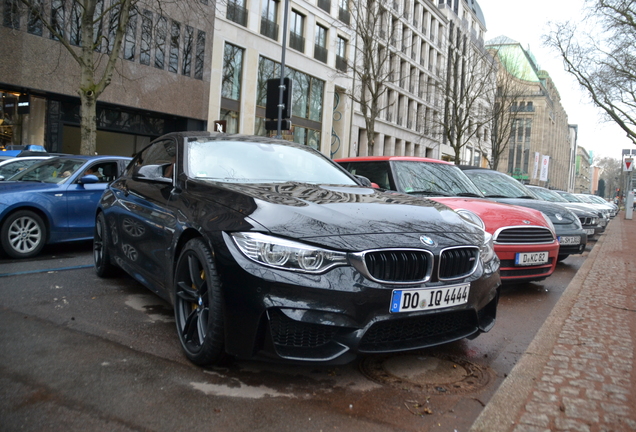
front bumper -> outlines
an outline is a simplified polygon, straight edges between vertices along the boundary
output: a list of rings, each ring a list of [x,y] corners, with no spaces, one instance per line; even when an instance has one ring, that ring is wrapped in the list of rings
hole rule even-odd
[[[500,272],[502,283],[521,283],[545,279],[553,273],[555,269],[559,252],[559,242],[554,242],[550,244],[495,244],[495,251],[500,260]],[[548,263],[539,265],[517,265],[516,262],[517,253],[535,253],[537,252],[548,252]]]
[[[231,250],[231,259],[218,261],[225,301],[225,343],[228,354],[241,358],[266,358],[298,362],[345,363],[352,360],[360,353],[389,353],[424,348],[475,336],[490,329],[494,325],[499,294],[500,277],[496,266],[488,271],[480,262],[474,274],[464,280],[444,283],[437,281],[411,286],[393,286],[374,282],[364,278],[354,267],[338,267],[320,275],[296,273],[264,267],[249,260],[236,250]],[[470,289],[467,303],[446,308],[415,312],[393,313],[389,312],[393,289],[424,288],[437,288],[470,282]]]
[[[557,226],[556,229],[557,238],[560,244],[559,255],[565,255],[582,254],[585,250],[586,245],[588,240],[588,236],[584,229],[564,229]],[[575,238],[578,237],[579,239],[578,243],[565,243],[563,238]]]

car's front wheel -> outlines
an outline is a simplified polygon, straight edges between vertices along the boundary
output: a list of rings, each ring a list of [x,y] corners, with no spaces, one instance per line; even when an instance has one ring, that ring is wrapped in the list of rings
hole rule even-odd
[[[17,258],[27,258],[32,257],[40,253],[46,242],[47,234],[46,226],[40,216],[29,210],[20,210],[10,215],[6,220],[2,226],[0,235],[3,249],[10,257]]]
[[[198,365],[204,366],[217,363],[225,358],[223,322],[223,303],[220,282],[212,255],[209,249],[201,239],[192,239],[184,247],[179,257],[176,268],[174,284],[175,288],[175,319],[180,342],[189,360]]]
[[[564,260],[569,257],[569,254],[559,254],[557,260],[558,262],[562,262]]]
[[[107,278],[116,274],[117,269],[111,262],[109,251],[109,238],[106,221],[104,214],[100,212],[97,216],[94,233],[93,246],[93,251],[94,265],[96,273],[99,277]]]

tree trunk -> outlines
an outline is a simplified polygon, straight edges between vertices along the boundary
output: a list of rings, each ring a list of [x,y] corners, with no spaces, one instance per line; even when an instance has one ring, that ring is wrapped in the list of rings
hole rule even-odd
[[[80,133],[81,140],[80,149],[80,154],[85,155],[92,155],[96,154],[96,99],[92,91],[85,92],[80,90],[80,98],[81,102],[80,113],[81,120]]]

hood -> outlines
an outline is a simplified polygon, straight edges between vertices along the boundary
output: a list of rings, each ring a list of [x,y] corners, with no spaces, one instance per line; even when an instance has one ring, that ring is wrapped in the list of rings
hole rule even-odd
[[[575,223],[575,220],[579,218],[564,205],[535,199],[513,198],[496,198],[495,200],[499,202],[527,207],[543,212],[551,221],[554,225],[558,225]]]
[[[343,249],[363,247],[368,248],[373,245],[374,239],[385,247],[410,245],[420,248],[424,246],[420,236],[429,236],[437,245],[478,244],[483,240],[483,231],[465,220],[447,206],[433,201],[396,193],[378,191],[372,188],[353,186],[333,186],[298,183],[252,184],[221,183],[199,180],[195,181],[206,186],[201,189],[206,199],[227,206],[249,218],[254,226],[262,226],[272,234],[306,240]]]
[[[477,214],[484,222],[486,231],[493,234],[500,228],[508,226],[537,226],[550,228],[540,211],[531,208],[491,201],[486,199],[474,198],[457,198],[435,197],[434,200],[444,204],[456,210],[463,209],[469,210]]]

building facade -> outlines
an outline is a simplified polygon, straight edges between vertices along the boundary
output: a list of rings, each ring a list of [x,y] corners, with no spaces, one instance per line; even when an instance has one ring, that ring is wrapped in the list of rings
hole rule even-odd
[[[165,133],[178,130],[203,130],[207,128],[214,13],[214,6],[206,0],[191,3],[199,14],[188,13],[188,8],[168,6],[159,13],[140,3],[138,9],[132,13],[120,55],[110,84],[99,98],[97,105],[97,152],[103,154],[132,155],[154,138]],[[0,95],[2,99],[2,144],[38,144],[53,152],[78,153],[80,142],[79,96],[80,68],[60,40],[28,12],[20,0],[0,1],[0,28]],[[77,11],[70,0],[42,1],[42,12],[47,19],[56,22],[71,46],[81,46]],[[108,24],[113,17],[107,11],[96,24],[97,33],[103,36],[95,51],[96,64],[102,67],[112,39]]]
[[[578,145],[577,149],[577,153],[575,165],[575,183],[573,189],[573,193],[591,193],[592,181],[592,174],[591,165],[592,163],[590,155],[586,149]]]
[[[508,150],[502,153],[498,169],[509,174],[525,183],[566,190],[570,188],[571,182],[572,150],[575,148],[576,136],[572,134],[567,115],[561,103],[558,91],[547,71],[540,70],[532,54],[518,43],[504,36],[490,41],[487,45],[497,56],[506,73],[514,75],[514,79],[521,84],[522,89],[511,104],[509,110],[514,119],[511,123],[508,145]],[[540,166],[545,163],[543,179]]]

